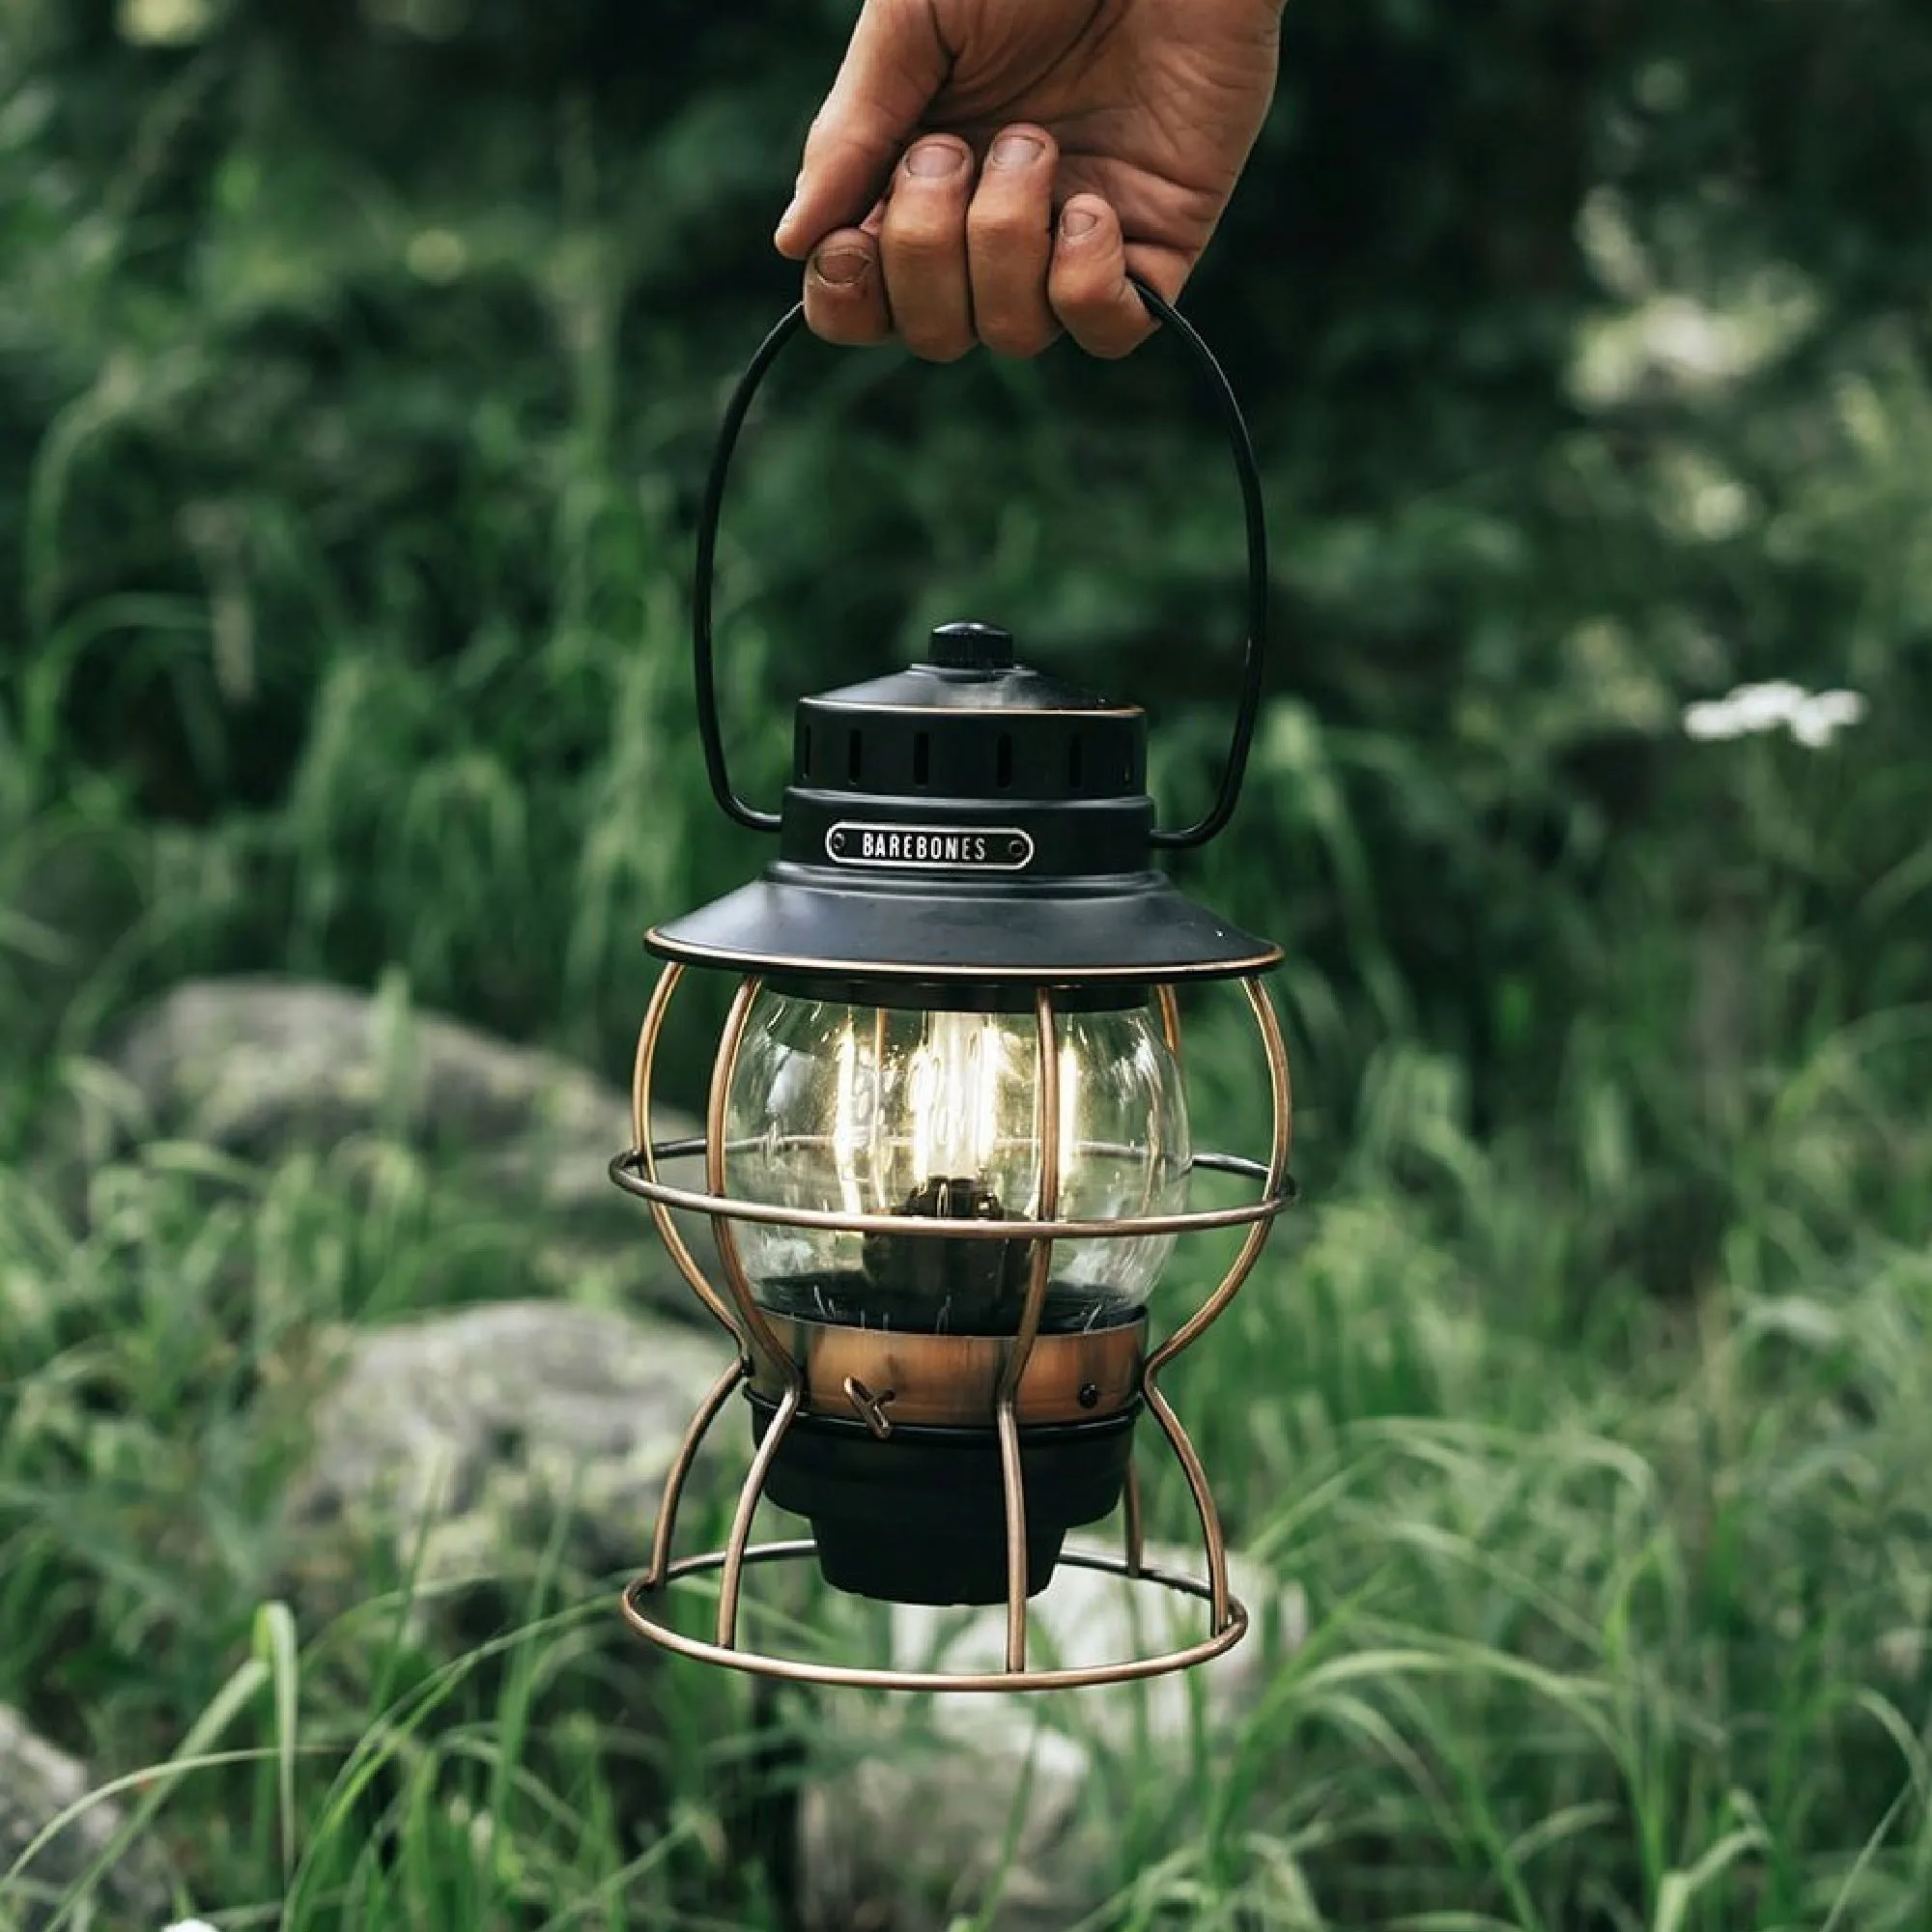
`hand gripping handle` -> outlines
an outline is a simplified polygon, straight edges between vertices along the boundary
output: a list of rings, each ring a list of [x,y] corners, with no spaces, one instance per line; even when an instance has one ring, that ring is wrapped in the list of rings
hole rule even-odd
[[[1198,822],[1180,829],[1153,829],[1152,843],[1163,848],[1193,848],[1206,844],[1227,825],[1237,804],[1258,715],[1265,659],[1269,585],[1265,516],[1253,446],[1236,396],[1220,364],[1193,326],[1136,275],[1129,277],[1147,307],[1190,353],[1206,382],[1229,440],[1241,491],[1247,544],[1247,634],[1238,704],[1228,756],[1215,804]],[[723,742],[714,673],[713,609],[716,551],[723,502],[732,458],[748,412],[772,363],[804,323],[802,302],[786,314],[761,343],[732,393],[723,418],[700,507],[693,588],[693,655],[699,727],[711,787],[721,809],[736,823],[756,831],[776,832],[781,815],[751,807],[732,789]]]

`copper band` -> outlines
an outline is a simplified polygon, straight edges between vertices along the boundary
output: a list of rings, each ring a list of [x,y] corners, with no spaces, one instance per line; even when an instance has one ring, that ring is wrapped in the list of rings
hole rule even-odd
[[[800,1365],[804,1378],[806,1413],[870,1422],[873,1405],[888,1425],[989,1427],[1012,1338],[894,1332],[771,1317],[773,1329],[790,1360]],[[1021,1426],[1090,1421],[1120,1413],[1137,1398],[1146,1341],[1146,1316],[1127,1325],[1037,1336],[1015,1391],[1015,1415]],[[751,1384],[762,1398],[781,1401],[787,1383],[779,1364],[760,1360]]]
[[[960,1672],[858,1667],[783,1657],[692,1637],[662,1619],[658,1601],[679,1580],[722,1569],[725,1553],[715,1551],[680,1560],[655,1587],[644,1577],[634,1578],[621,1595],[622,1617],[639,1635],[675,1654],[783,1682],[925,1692],[1005,1692],[1076,1689],[1146,1679],[1203,1663],[1234,1647],[1249,1631],[1249,1613],[1238,1599],[1229,1598],[1225,1613],[1203,1639],[1182,1648],[1083,1667]],[[1131,1577],[1136,1583],[1206,1603],[1210,1587],[1198,1579],[1150,1566],[1131,1572],[1123,1559],[1081,1548],[1066,1548],[1059,1558],[1063,1566]],[[743,1552],[742,1566],[810,1563],[815,1555],[814,1544],[802,1540],[750,1547]]]
[[[833,1210],[787,1206],[672,1186],[644,1173],[645,1154],[655,1163],[710,1152],[707,1140],[699,1137],[663,1141],[644,1151],[627,1151],[610,1162],[610,1176],[622,1189],[646,1201],[728,1221],[851,1234],[901,1236],[917,1239],[1032,1241],[1042,1237],[1042,1223],[1037,1219],[940,1219],[911,1214]],[[1223,1230],[1269,1221],[1294,1205],[1297,1191],[1284,1172],[1279,1185],[1260,1198],[1226,1209],[1191,1209],[1168,1214],[1056,1219],[1047,1231],[1055,1241],[1115,1239]],[[1223,1153],[1196,1153],[1192,1167],[1258,1180],[1267,1179],[1268,1169],[1258,1161]]]

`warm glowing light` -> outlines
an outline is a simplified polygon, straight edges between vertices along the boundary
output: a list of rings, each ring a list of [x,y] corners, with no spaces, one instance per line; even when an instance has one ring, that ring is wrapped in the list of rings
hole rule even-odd
[[[870,1068],[862,1070],[856,1026],[848,1021],[838,1037],[837,1061],[836,1108],[832,1130],[832,1145],[842,1208],[851,1214],[864,1211],[858,1162],[862,1148],[859,1124],[862,1077],[869,1089]]]
[[[731,1083],[728,1141],[738,1150],[733,1181],[755,1198],[815,1210],[1025,1219],[1039,1212],[1041,1122],[1037,1028],[1034,1014],[857,1008],[767,992],[760,994]],[[1184,1208],[1191,1159],[1180,1077],[1154,1015],[1143,1008],[1059,1016],[1060,1216],[1108,1220]],[[1024,1275],[1025,1244],[960,1243],[948,1260],[927,1240],[913,1254],[902,1237],[870,1241],[853,1232],[747,1225],[739,1235],[750,1277],[774,1307],[869,1326],[1008,1333]],[[1171,1236],[1061,1242],[1053,1254],[1050,1321],[1075,1328],[1121,1318],[1143,1305],[1172,1248]]]

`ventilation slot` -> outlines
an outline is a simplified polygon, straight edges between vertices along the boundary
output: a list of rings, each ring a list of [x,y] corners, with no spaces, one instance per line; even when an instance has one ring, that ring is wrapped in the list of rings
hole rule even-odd
[[[799,743],[799,769],[801,778],[809,780],[811,774],[811,759],[812,748],[811,731],[810,725],[803,725],[800,732]]]
[[[928,785],[930,774],[930,743],[928,733],[922,732],[915,735],[913,746],[913,781],[917,786],[923,788]]]
[[[997,740],[996,762],[996,783],[999,789],[1004,790],[1010,788],[1013,778],[1013,754],[1012,742],[1009,735],[1002,734]]]
[[[1069,740],[1067,763],[1067,782],[1069,791],[1076,792],[1082,790],[1084,759],[1082,739],[1076,735]]]
[[[863,765],[863,739],[860,731],[854,730],[849,733],[847,743],[847,779],[849,783],[856,785],[861,781]]]

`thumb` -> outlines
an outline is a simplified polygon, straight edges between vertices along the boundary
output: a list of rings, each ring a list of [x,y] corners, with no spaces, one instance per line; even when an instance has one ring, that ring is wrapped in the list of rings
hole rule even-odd
[[[781,254],[802,260],[830,232],[858,222],[872,208],[906,141],[948,74],[952,58],[939,37],[930,7],[916,0],[867,0],[835,84],[809,132],[795,195],[774,236]]]

